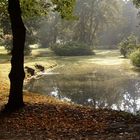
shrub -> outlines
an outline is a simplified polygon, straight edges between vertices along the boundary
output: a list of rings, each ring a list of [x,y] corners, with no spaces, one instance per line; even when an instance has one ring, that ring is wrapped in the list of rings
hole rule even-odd
[[[5,34],[2,45],[4,46],[7,51],[8,54],[11,54],[12,48],[12,35],[8,34],[6,36]],[[31,47],[30,49],[29,45],[25,45],[24,54],[26,55],[30,55],[31,53]]]
[[[130,35],[130,36],[120,42],[119,46],[120,52],[124,57],[128,57],[133,50],[137,48],[137,44],[135,43],[137,43],[137,39],[136,36],[132,35]]]
[[[25,48],[24,48],[24,55],[28,56],[27,55],[31,55],[32,49],[29,47],[29,45],[27,46],[27,45],[25,45]],[[26,44],[26,43],[25,43]]]
[[[63,56],[76,56],[85,55],[89,55],[93,54],[91,46],[89,46],[85,44],[80,44],[76,42],[67,42],[69,43],[61,44],[53,44],[55,45],[51,46],[51,48],[55,53],[56,55]]]
[[[139,67],[140,67],[140,49],[136,49],[135,51],[130,54],[130,59],[133,65]]]
[[[12,35],[8,34],[6,34],[5,36],[4,34],[3,44],[5,48],[6,49],[8,54],[12,53],[11,52],[12,47],[11,49],[12,43]]]

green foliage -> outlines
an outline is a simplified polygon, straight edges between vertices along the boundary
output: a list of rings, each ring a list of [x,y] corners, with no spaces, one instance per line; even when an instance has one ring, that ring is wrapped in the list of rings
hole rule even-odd
[[[133,65],[139,67],[140,67],[140,49],[136,49],[135,51],[130,54],[130,59]],[[140,47],[140,46],[139,45],[139,47]]]
[[[53,7],[55,7],[54,10],[60,13],[61,17],[67,19],[67,20],[72,19],[76,18],[75,17],[74,15],[73,17],[73,11],[75,4],[76,0],[51,0],[52,2],[55,6]]]
[[[24,16],[24,19],[35,17],[45,16],[48,12],[49,8],[48,6],[47,8],[47,4],[49,4],[44,0],[27,0],[29,1],[25,0],[20,0],[20,2],[23,18]]]
[[[46,15],[47,11],[48,13],[48,8],[46,8],[46,1],[42,0],[20,0],[20,4],[22,12],[22,14],[27,31],[26,34],[26,38],[25,51],[25,55],[29,55],[31,53],[31,49],[29,47],[30,44],[35,43],[35,37],[34,32],[36,32],[38,28],[37,25],[39,25],[39,23],[36,19],[36,17],[40,17]],[[3,31],[3,40],[2,45],[4,45],[6,50],[7,50],[8,54],[10,54],[12,49],[12,38],[10,37],[12,33],[11,32],[11,27],[9,19],[9,16],[7,8],[8,5],[7,0],[1,0],[0,3],[0,25]]]
[[[5,35],[3,40],[2,43],[3,47],[4,46],[7,51],[8,54],[11,54],[12,48],[12,35],[8,34],[6,35]],[[29,45],[26,44],[25,46],[24,53],[26,55],[30,55],[31,54],[31,50],[29,46]]]
[[[127,57],[136,47],[137,49],[137,44],[136,46],[137,42],[137,40],[136,36],[132,35],[130,35],[130,36],[123,40],[122,39],[122,43],[121,41],[119,45],[120,53],[125,57]]]
[[[31,55],[32,50],[31,49],[30,47],[26,45],[24,49],[24,55]]]
[[[12,54],[11,53],[12,46],[11,48],[12,44],[12,35],[8,34],[6,34],[3,39],[2,45],[4,46],[7,51],[8,54]]]
[[[20,4],[22,12],[22,16],[27,30],[26,35],[26,46],[27,46],[33,43],[33,44],[37,42],[34,41],[38,41],[38,37],[37,35],[40,24],[41,19],[45,16],[46,16],[49,11],[53,11],[54,12],[56,11],[60,13],[61,17],[67,19],[71,19],[75,18],[73,15],[73,9],[75,4],[75,0],[68,0],[70,1],[64,0],[54,0],[50,1],[42,0],[20,0]],[[8,35],[6,34],[11,34],[11,27],[7,8],[8,2],[7,0],[1,0],[0,3],[0,25],[3,31],[3,36]],[[9,43],[12,42],[8,39],[7,38],[4,42],[5,47],[8,51],[8,54],[11,50],[11,46],[13,45]],[[51,26],[54,28],[54,25]],[[51,38],[53,41],[53,37]],[[46,36],[45,34],[44,36]],[[54,35],[50,35],[52,36]]]
[[[102,33],[106,28],[107,27],[117,23],[117,22],[119,18],[119,13],[118,11],[119,5],[117,0],[81,0],[77,0],[77,6],[75,12],[75,16],[76,14],[79,18],[78,22],[76,22],[74,29],[74,37],[73,37],[75,40],[76,41],[82,42],[91,45],[96,45],[99,39],[99,36],[97,36],[102,34]]]
[[[24,18],[28,18],[36,16],[40,16],[46,14],[48,9],[50,8],[46,7],[47,3],[45,0],[27,0],[29,1],[25,0],[20,0],[20,4],[22,12],[22,15]],[[0,18],[4,18],[9,16],[7,8],[8,6],[8,1],[6,0],[0,0]]]
[[[85,55],[89,55],[93,54],[92,49],[91,47],[85,44],[80,44],[76,42],[69,42],[65,44],[54,44],[51,48],[55,53],[56,55],[63,56],[76,56]]]
[[[74,18],[73,14],[73,10],[75,5],[76,0],[50,0],[49,2],[45,0],[20,0],[20,5],[22,12],[22,16],[25,18],[30,18],[39,16],[43,16],[47,14],[49,10],[50,12],[51,10],[59,12],[62,18],[69,19]],[[6,0],[0,0],[0,18],[3,17],[8,16],[8,9],[7,11],[8,1]]]
[[[8,5],[8,1],[6,0],[0,0],[0,21],[2,17],[3,18],[6,16],[8,16],[8,9],[7,11]]]
[[[2,46],[3,40],[3,32],[0,28],[0,46]]]
[[[138,9],[140,6],[140,0],[133,0],[133,2],[136,6]]]

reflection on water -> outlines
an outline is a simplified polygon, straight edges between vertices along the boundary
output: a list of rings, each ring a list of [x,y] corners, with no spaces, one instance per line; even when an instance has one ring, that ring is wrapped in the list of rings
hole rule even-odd
[[[112,74],[109,72],[104,72],[100,73],[96,72],[84,74],[58,74],[44,75],[41,77],[37,79],[33,79],[26,85],[26,89],[33,92],[36,92],[49,95],[54,96],[62,100],[64,100],[75,103],[83,105],[90,106],[97,108],[111,108],[117,110],[122,110],[124,111],[136,113],[140,108],[140,79],[137,77],[133,76],[123,75],[122,72],[115,71],[113,70]]]

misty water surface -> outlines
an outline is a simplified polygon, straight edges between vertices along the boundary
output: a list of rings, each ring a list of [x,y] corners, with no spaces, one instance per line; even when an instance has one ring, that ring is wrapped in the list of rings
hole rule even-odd
[[[132,67],[129,61],[118,57],[120,56],[114,51],[112,52],[106,51],[100,51],[96,56],[72,57],[65,57],[61,58],[62,63],[59,63],[60,65],[50,73],[44,74],[31,79],[30,81],[26,86],[26,90],[39,93],[46,95],[50,95],[63,100],[78,104],[95,107],[96,108],[111,108],[117,110],[121,110],[129,112],[136,113],[140,108],[140,80],[139,73],[133,71]]]

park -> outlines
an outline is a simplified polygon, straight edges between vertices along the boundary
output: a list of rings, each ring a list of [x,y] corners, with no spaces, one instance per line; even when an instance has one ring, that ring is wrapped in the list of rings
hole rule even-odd
[[[139,22],[140,24],[139,10],[140,4],[138,0],[131,1],[127,0],[105,0],[101,1],[95,0],[72,0],[68,1],[62,0],[59,1],[55,0],[48,1],[42,0],[29,1],[23,0],[20,1],[16,0],[11,1],[1,0],[0,6],[0,71],[0,140],[22,140],[26,139],[37,140],[121,140],[129,139],[134,140],[140,140],[140,31]],[[18,13],[14,12],[17,10],[22,11]],[[15,5],[11,2],[15,1]]]

